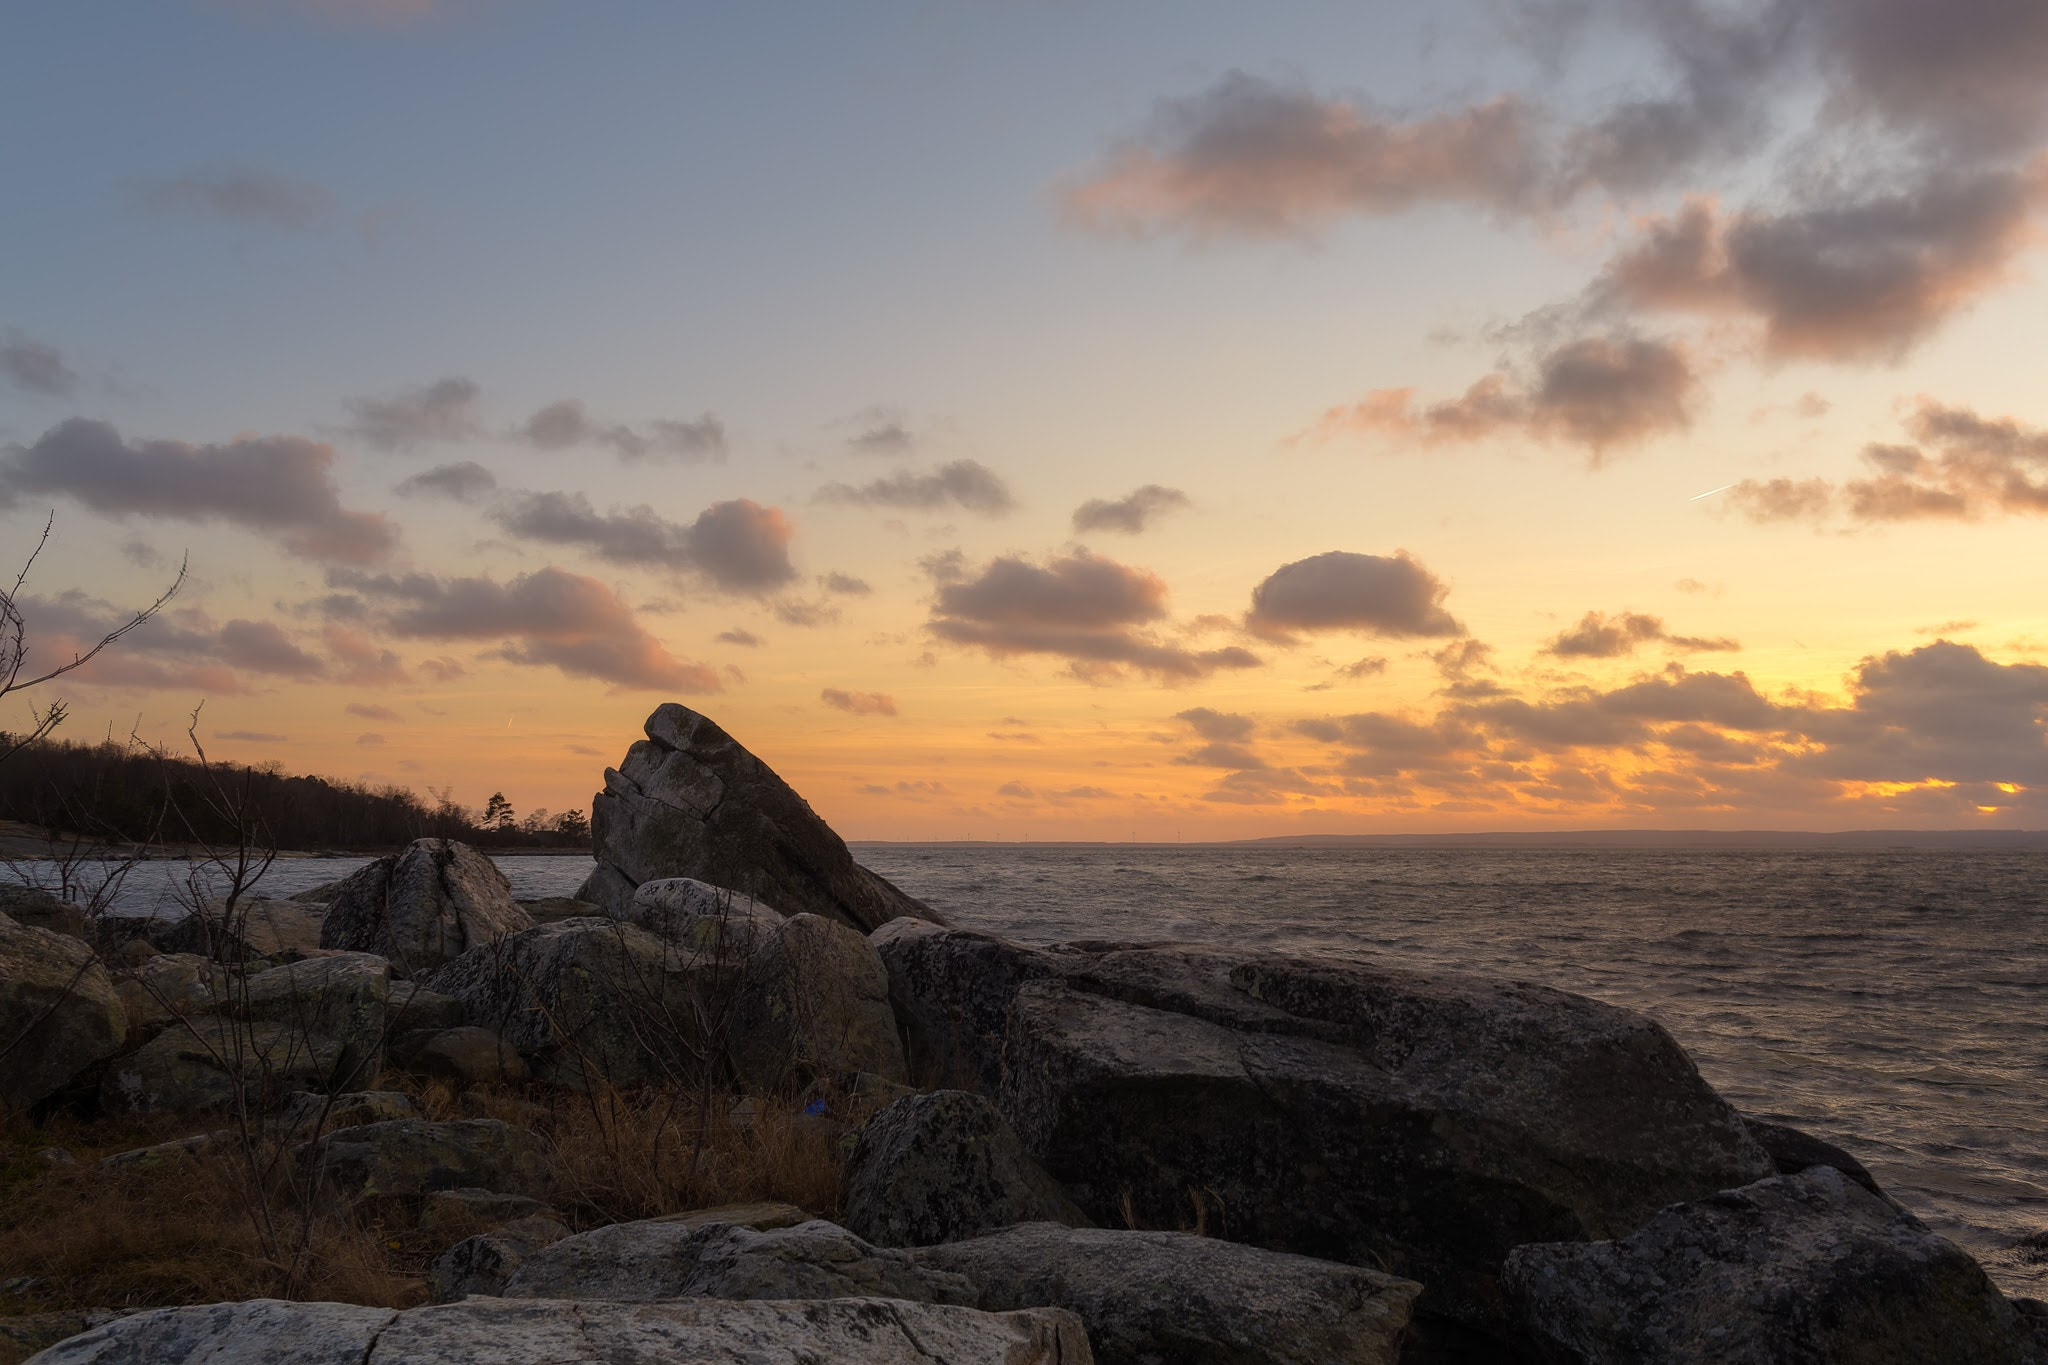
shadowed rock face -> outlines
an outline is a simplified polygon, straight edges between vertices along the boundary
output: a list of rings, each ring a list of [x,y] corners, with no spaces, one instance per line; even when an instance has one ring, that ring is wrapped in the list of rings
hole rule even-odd
[[[646,740],[634,743],[618,769],[608,769],[593,808],[593,850],[598,866],[577,895],[615,915],[625,914],[640,883],[686,876],[756,898],[785,915],[812,913],[866,932],[903,915],[936,920],[930,909],[855,862],[843,842],[779,776],[706,717],[671,702],[658,708],[646,722]]]
[[[117,1113],[189,1112],[230,1107],[240,1098],[260,1106],[281,1099],[286,1092],[309,1088],[328,1088],[368,1079],[342,1062],[343,1044],[289,1024],[270,1022],[250,1023],[209,1014],[168,1030],[140,1049],[109,1066],[100,1085],[102,1107]]]
[[[1517,1320],[1550,1360],[1605,1365],[1773,1365],[1784,1360],[1844,1365],[2022,1365],[2030,1348],[2026,1326],[1970,1256],[1829,1166],[1817,1166],[1665,1209],[1644,1228],[1625,1239],[1575,1245],[1527,1245],[1510,1253],[1502,1274]]]
[[[901,1083],[907,1076],[897,1025],[889,1003],[888,974],[875,950],[861,933],[818,916],[798,913],[781,922],[750,954],[735,999],[727,1046],[735,1074],[748,1088],[769,1093],[814,1079],[862,1073]]]
[[[1513,1246],[1627,1235],[1664,1206],[1770,1175],[1773,1163],[1672,1039],[1649,1018],[1589,999],[1516,982],[1181,946],[1072,945],[1043,951],[964,931],[898,923],[875,935],[916,1068],[935,1070],[991,1093],[1030,1151],[1098,1223],[1170,1228],[1199,1226],[1234,1241],[1388,1270],[1427,1285],[1420,1311],[1500,1332],[1506,1328],[1496,1269]]]
[[[426,983],[432,991],[459,999],[467,1020],[502,1037],[540,1079],[583,1089],[599,1081],[627,1085],[695,1077],[702,1007],[700,963],[644,930],[606,917],[566,919],[528,929],[471,951],[440,968]]]
[[[865,1125],[848,1160],[845,1180],[848,1227],[865,1239],[883,1246],[918,1246],[953,1241],[1021,1223],[1043,1222],[1086,1227],[1090,1220],[1031,1157],[1003,1117],[987,1099],[966,1091],[908,1095],[877,1114]]]
[[[9,883],[0,885],[0,913],[10,918],[16,925],[41,929],[84,940],[88,932],[88,917],[82,907],[63,900],[39,888]]]
[[[0,913],[0,1049],[0,1110],[27,1106],[58,1090],[81,1072],[118,1051],[127,1035],[127,1015],[107,972],[84,942],[49,930],[19,924]]]

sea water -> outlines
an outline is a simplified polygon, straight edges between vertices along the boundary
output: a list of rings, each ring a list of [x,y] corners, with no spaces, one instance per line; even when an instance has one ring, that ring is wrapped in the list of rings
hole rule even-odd
[[[2009,1293],[2048,1297],[2048,1265],[2018,1244],[2048,1229],[2048,852],[1284,848],[1270,846],[861,844],[855,856],[957,924],[1039,943],[1081,938],[1212,942],[1246,950],[1333,954],[1394,965],[1505,975],[1585,994],[1651,1014],[1685,1046],[1710,1082],[1745,1112],[1802,1128],[1850,1150],[1908,1208],[1974,1253]],[[592,866],[586,858],[503,856],[497,860],[521,898],[570,894]],[[259,892],[281,896],[345,874],[362,860],[294,859],[274,864]],[[174,911],[181,864],[147,864],[127,881],[119,903]]]

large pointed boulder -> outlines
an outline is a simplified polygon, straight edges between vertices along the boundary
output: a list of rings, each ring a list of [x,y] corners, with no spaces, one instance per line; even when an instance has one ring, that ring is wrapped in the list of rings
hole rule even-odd
[[[673,702],[657,708],[617,769],[608,769],[593,808],[593,851],[598,866],[576,895],[624,918],[641,883],[687,876],[762,901],[786,915],[813,913],[867,932],[896,917],[938,918],[927,907],[854,861],[845,844],[778,775],[708,718]]]

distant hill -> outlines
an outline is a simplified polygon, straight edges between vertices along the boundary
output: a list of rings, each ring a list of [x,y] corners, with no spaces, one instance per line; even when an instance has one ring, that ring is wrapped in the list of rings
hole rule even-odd
[[[1768,849],[2048,849],[2048,830],[1961,830],[1864,830],[1833,832],[1752,830],[1605,830],[1415,834],[1303,835],[1229,841],[1232,846],[1454,848],[1745,848]]]
[[[384,850],[427,836],[452,837],[496,852],[589,847],[588,818],[574,811],[543,825],[538,811],[523,827],[504,822],[485,827],[481,813],[466,809],[439,792],[432,802],[397,784],[375,785],[285,772],[277,763],[259,767],[217,761],[208,769],[191,759],[158,753],[136,743],[43,741],[0,763],[0,857],[40,857],[81,843],[112,848],[138,845],[178,854],[203,844],[234,845],[239,821],[252,823],[257,846],[293,850]],[[12,747],[0,733],[0,753]]]

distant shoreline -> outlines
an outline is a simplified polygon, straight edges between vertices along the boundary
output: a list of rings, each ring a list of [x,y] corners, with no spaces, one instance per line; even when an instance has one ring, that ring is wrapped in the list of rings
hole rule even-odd
[[[850,846],[1042,847],[1235,848],[1553,849],[1726,849],[1846,851],[2048,851],[2048,830],[1962,830],[1748,831],[1690,830],[1611,830],[1353,835],[1288,835],[1236,840],[1150,841],[1101,840],[848,840]]]

